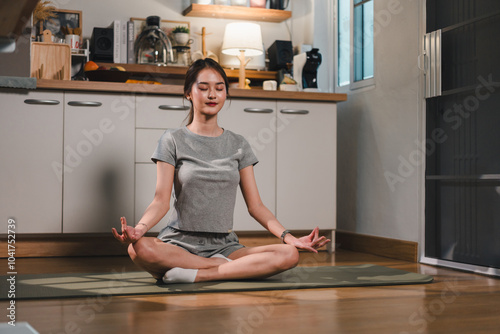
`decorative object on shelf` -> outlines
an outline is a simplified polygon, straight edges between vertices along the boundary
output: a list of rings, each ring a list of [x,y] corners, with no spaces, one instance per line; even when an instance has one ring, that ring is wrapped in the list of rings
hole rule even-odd
[[[218,62],[218,58],[216,54],[211,51],[207,51],[206,48],[206,36],[211,34],[207,33],[209,34],[206,33],[206,28],[202,27],[202,34],[196,33],[201,36],[202,40],[202,49],[203,50],[194,52],[192,56],[191,56],[193,61],[195,61],[199,59],[210,58]]]
[[[175,41],[177,45],[186,46],[189,40],[189,35],[190,31],[188,27],[182,26],[176,26],[172,31],[172,33],[174,37],[174,41]]]
[[[266,8],[266,4],[267,0],[250,0],[250,7],[265,8]]]
[[[261,28],[259,24],[247,22],[234,22],[226,25],[222,48],[222,53],[230,55],[237,56],[240,62],[239,73],[239,88],[245,89],[245,68],[250,59],[245,57],[260,56],[263,52]]]
[[[214,0],[214,4],[217,5],[230,5],[230,0]]]
[[[41,19],[36,24],[37,35],[41,36],[46,29],[50,30],[53,36],[52,41],[54,42],[65,43],[65,35],[78,35],[81,41],[82,35],[82,11],[57,9],[50,6],[42,7],[41,12],[38,14]]]
[[[191,0],[191,3],[198,4],[208,5],[212,4],[212,0]]]
[[[164,31],[160,29],[160,17],[156,16],[149,16],[146,20],[147,27],[140,34],[135,42],[134,51],[137,64],[152,64],[165,66],[169,63],[174,63],[174,58],[172,44]]]

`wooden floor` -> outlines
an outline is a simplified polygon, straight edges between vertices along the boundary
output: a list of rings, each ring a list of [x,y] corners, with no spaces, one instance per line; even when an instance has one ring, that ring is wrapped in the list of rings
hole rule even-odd
[[[365,333],[500,333],[500,279],[494,278],[343,250],[339,250],[333,256],[323,252],[317,255],[301,253],[301,265],[349,265],[371,263],[432,275],[435,279],[434,283],[422,285],[296,290],[281,291],[140,296],[106,297],[46,300],[18,301],[16,311],[17,321],[27,321],[40,333],[113,333],[128,334],[179,333],[183,334],[200,333]],[[94,258],[71,258],[17,259],[18,274],[39,273],[100,272],[114,270],[134,271],[138,269],[125,257],[98,257]],[[7,267],[6,259],[1,259],[0,266]],[[2,302],[1,307],[6,313],[6,302]]]

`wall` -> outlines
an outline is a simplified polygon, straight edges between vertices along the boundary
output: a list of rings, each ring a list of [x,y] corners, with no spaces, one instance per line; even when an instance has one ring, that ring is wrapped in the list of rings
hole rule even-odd
[[[338,104],[338,180],[337,225],[339,230],[411,241],[419,241],[421,212],[422,172],[423,168],[415,158],[421,157],[416,141],[420,139],[419,82],[419,71],[417,65],[417,59],[419,52],[419,1],[405,0],[377,0],[374,5],[375,21],[374,28],[375,86],[348,92],[348,101]]]

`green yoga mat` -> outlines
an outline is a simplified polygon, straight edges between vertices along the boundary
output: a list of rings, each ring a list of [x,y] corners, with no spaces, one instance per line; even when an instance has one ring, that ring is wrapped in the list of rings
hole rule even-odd
[[[176,294],[185,293],[222,292],[322,288],[416,284],[433,282],[431,276],[370,264],[363,265],[342,266],[298,267],[266,279],[231,281],[210,282],[187,284],[171,284],[167,285],[157,281],[145,272],[125,272],[97,273],[21,275],[15,276],[15,299],[30,299],[122,295]],[[7,299],[9,285],[2,284],[0,298]],[[8,277],[2,276],[1,281],[5,282]]]

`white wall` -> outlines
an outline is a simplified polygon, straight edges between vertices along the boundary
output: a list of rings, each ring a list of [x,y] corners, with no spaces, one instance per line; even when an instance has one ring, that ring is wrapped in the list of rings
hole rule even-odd
[[[420,118],[418,94],[420,73],[417,67],[417,59],[419,52],[419,1],[405,0],[378,0],[374,2],[375,23],[374,57],[375,61],[375,86],[348,92],[348,101],[338,104],[338,220],[337,225],[340,230],[418,242],[421,215],[422,167],[415,164],[405,168],[401,167],[402,161],[416,161],[418,147],[415,141],[420,139]],[[391,184],[386,178],[386,173],[393,173],[397,181]]]

